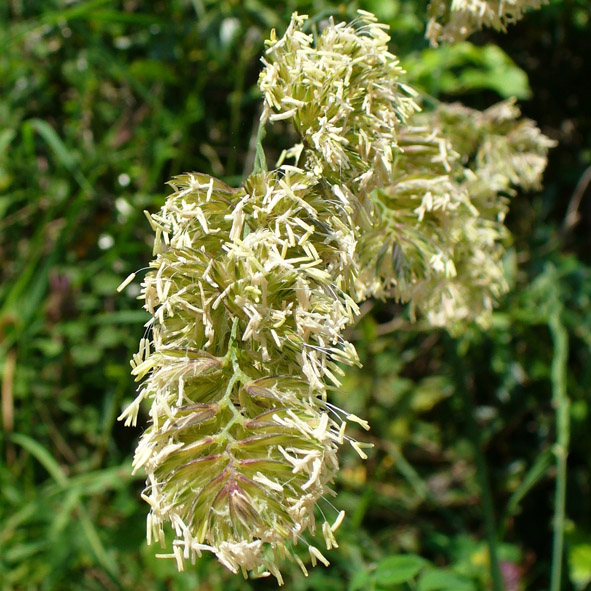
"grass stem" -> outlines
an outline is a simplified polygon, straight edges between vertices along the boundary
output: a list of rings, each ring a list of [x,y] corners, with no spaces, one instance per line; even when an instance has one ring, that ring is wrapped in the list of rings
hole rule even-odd
[[[266,133],[265,124],[260,120],[259,125],[257,132],[256,141],[256,148],[254,166],[253,173],[261,172],[265,172],[268,170],[267,165],[266,158],[262,143],[265,137]]]
[[[456,340],[452,345],[451,349],[453,356],[454,379],[457,390],[463,400],[466,419],[466,433],[472,445],[476,466],[478,483],[481,491],[483,515],[489,552],[490,572],[493,591],[503,591],[504,585],[499,565],[497,533],[493,499],[486,460],[482,451],[482,443],[481,434],[475,418],[475,406],[467,384],[466,375],[466,369],[463,363],[460,349],[460,343]]]
[[[551,370],[551,375],[553,399],[556,415],[556,421],[557,439],[555,449],[557,473],[556,472],[555,511],[553,525],[554,532],[553,541],[551,579],[550,591],[560,591],[561,587],[564,543],[564,530],[566,499],[567,463],[570,434],[569,408],[570,404],[567,393],[566,380],[566,369],[568,357],[568,337],[567,332],[560,319],[561,308],[557,305],[550,316],[549,321],[549,327],[552,337],[554,348]]]

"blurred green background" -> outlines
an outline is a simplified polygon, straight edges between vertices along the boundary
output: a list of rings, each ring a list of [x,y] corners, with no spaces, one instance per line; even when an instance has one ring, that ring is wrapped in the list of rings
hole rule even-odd
[[[0,5],[0,367],[2,390],[0,450],[0,590],[275,590],[274,580],[245,581],[206,557],[184,574],[176,573],[174,562],[156,559],[143,538],[147,507],[140,499],[143,477],[130,475],[131,457],[141,429],[124,428],[115,418],[135,394],[127,363],[143,333],[147,317],[136,300],[139,280],[119,296],[114,289],[129,273],[145,267],[150,259],[152,235],[142,210],[156,211],[163,202],[168,178],[183,171],[200,170],[236,184],[251,170],[260,99],[256,84],[264,40],[273,26],[282,32],[293,10],[322,17],[351,18],[357,7],[372,11],[391,27],[392,47],[409,71],[409,80],[431,96],[480,108],[516,94],[524,112],[560,144],[551,153],[543,194],[516,196],[508,222],[515,236],[506,261],[514,289],[501,303],[489,332],[470,328],[459,341],[408,320],[404,308],[390,303],[365,303],[363,319],[352,332],[365,367],[350,374],[333,402],[370,420],[374,449],[365,463],[344,449],[335,505],[349,514],[340,532],[341,548],[330,553],[331,567],[314,569],[308,579],[287,565],[287,590],[480,591],[491,587],[484,515],[495,514],[495,540],[506,591],[540,590],[549,588],[554,510],[556,414],[570,432],[565,519],[558,521],[566,536],[562,590],[591,590],[591,204],[591,18],[588,0],[554,0],[503,35],[484,31],[454,48],[429,49],[424,39],[426,0],[360,0],[356,2],[244,0],[4,0]],[[284,144],[280,131],[266,140],[270,161]]]

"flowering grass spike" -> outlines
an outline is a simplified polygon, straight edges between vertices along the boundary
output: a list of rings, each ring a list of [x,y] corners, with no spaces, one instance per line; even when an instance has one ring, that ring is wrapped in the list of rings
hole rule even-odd
[[[346,254],[352,241],[342,220],[344,204],[326,198],[312,175],[289,166],[277,171],[250,176],[241,189],[233,189],[206,175],[184,175],[171,181],[176,190],[160,213],[150,217],[156,234],[156,257],[142,287],[147,309],[153,314],[152,343],[142,342],[133,372],[143,383],[138,397],[124,415],[128,422],[135,422],[141,400],[151,399],[151,424],[138,445],[134,467],[146,469],[149,484],[144,497],[152,508],[148,520],[148,540],[164,541],[164,522],[171,522],[176,536],[172,551],[181,568],[205,550],[212,551],[229,569],[271,573],[281,580],[277,564],[284,555],[301,560],[291,549],[307,530],[315,532],[315,502],[331,493],[330,484],[338,467],[335,450],[344,440],[344,423],[326,401],[326,381],[338,385],[339,363],[358,363],[353,347],[342,339],[341,330],[352,321],[357,306],[343,289],[351,280],[351,260]],[[321,525],[327,547],[336,545],[331,524]],[[315,547],[309,546],[311,558],[325,560]]]
[[[454,43],[465,39],[475,32],[484,27],[490,27],[500,31],[506,31],[506,25],[515,23],[521,19],[526,11],[533,9],[539,9],[542,5],[547,4],[549,0],[431,0],[428,9],[429,18],[426,35],[434,47],[441,43]]]

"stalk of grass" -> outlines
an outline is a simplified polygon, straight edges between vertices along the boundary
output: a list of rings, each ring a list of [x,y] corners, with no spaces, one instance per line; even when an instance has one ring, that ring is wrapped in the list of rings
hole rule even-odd
[[[265,172],[268,170],[267,165],[266,158],[262,143],[266,135],[266,129],[264,124],[260,122],[257,132],[256,139],[256,146],[254,166],[253,173],[261,172]]]
[[[457,390],[462,399],[466,417],[466,433],[471,444],[475,460],[477,473],[477,479],[481,494],[483,515],[489,553],[489,565],[493,591],[503,591],[504,587],[498,559],[498,544],[495,514],[486,460],[482,451],[482,443],[481,434],[475,418],[475,406],[467,384],[466,375],[467,375],[460,350],[461,342],[455,339],[451,344],[452,358],[452,365],[454,373],[454,379]]]
[[[510,516],[515,515],[522,501],[529,493],[540,481],[545,476],[553,461],[554,453],[552,449],[545,449],[537,458],[523,478],[521,483],[512,494],[507,503],[504,518],[499,535],[500,539],[504,530],[504,524]]]
[[[388,441],[381,442],[388,453],[394,460],[394,467],[399,473],[409,484],[415,493],[422,502],[426,502],[433,506],[442,517],[457,531],[462,531],[463,525],[457,515],[452,511],[444,507],[439,503],[437,498],[433,495],[428,485],[419,473],[405,457],[399,447],[395,444]]]
[[[553,525],[554,531],[553,542],[551,580],[550,591],[560,591],[561,587],[563,554],[564,546],[564,532],[566,496],[567,461],[570,436],[569,408],[570,404],[567,392],[566,381],[566,369],[568,357],[568,337],[567,332],[561,320],[561,307],[556,303],[551,312],[548,323],[554,347],[554,351],[551,369],[551,376],[553,399],[553,404],[555,408],[557,437],[555,449],[557,474],[556,478],[554,518]]]

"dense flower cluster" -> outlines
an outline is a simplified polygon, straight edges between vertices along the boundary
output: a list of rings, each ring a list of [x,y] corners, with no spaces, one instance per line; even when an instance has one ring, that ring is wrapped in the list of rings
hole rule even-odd
[[[140,384],[138,396],[120,418],[135,425],[142,400],[150,401],[150,423],[137,448],[133,467],[147,472],[148,540],[165,544],[165,524],[170,523],[175,534],[172,553],[180,570],[204,551],[212,551],[229,570],[282,579],[278,564],[287,557],[306,569],[295,545],[306,544],[312,564],[328,561],[304,536],[317,530],[316,504],[328,495],[338,466],[337,447],[347,440],[363,458],[363,445],[345,435],[347,420],[368,428],[366,422],[329,404],[326,390],[339,385],[340,366],[358,364],[355,348],[343,338],[343,330],[354,321],[360,301],[370,296],[391,297],[408,302],[433,324],[453,329],[471,318],[485,323],[495,298],[506,289],[501,263],[504,213],[513,186],[534,187],[539,183],[550,143],[530,121],[518,121],[519,110],[508,101],[481,113],[457,105],[441,106],[429,114],[419,113],[414,91],[403,83],[404,72],[387,48],[388,37],[373,15],[363,12],[353,25],[330,23],[316,40],[303,32],[304,17],[295,15],[283,39],[271,35],[260,80],[265,102],[263,121],[291,120],[298,138],[285,157],[295,158],[295,166],[284,165],[271,172],[253,172],[237,190],[203,173],[184,174],[170,181],[174,191],[159,212],[148,216],[156,236],[151,269],[141,286],[146,309],[151,313],[151,339],[143,339],[131,365]],[[337,545],[334,533],[344,516],[340,512],[331,525],[322,514],[321,532],[327,549]]]
[[[240,189],[232,189],[212,177],[196,174],[179,176],[171,182],[176,190],[160,212],[150,217],[156,236],[156,257],[142,287],[146,307],[153,315],[151,344],[143,340],[132,371],[144,383],[137,398],[124,414],[127,422],[135,423],[140,401],[151,398],[151,424],[141,438],[133,465],[149,473],[145,498],[152,508],[148,520],[148,539],[164,540],[163,522],[170,521],[177,535],[173,548],[180,567],[205,549],[214,552],[228,568],[270,572],[282,580],[276,565],[282,556],[293,556],[288,543],[296,543],[306,530],[315,531],[315,501],[332,492],[329,485],[337,468],[336,447],[345,440],[345,420],[326,402],[326,382],[338,385],[339,363],[358,363],[354,349],[340,334],[358,310],[348,291],[352,281],[354,242],[347,219],[350,206],[337,199],[328,199],[314,175],[287,165],[276,171],[251,175]],[[321,528],[328,548],[335,544],[332,527],[326,522]],[[311,558],[326,561],[315,547],[309,546]]]
[[[401,81],[404,73],[397,59],[388,49],[389,36],[385,32],[386,26],[378,23],[372,14],[360,10],[360,18],[353,24],[331,24],[325,28],[316,41],[301,30],[306,17],[295,15],[284,37],[280,41],[273,36],[269,41],[259,85],[264,94],[265,108],[262,121],[291,120],[300,141],[289,153],[299,155],[303,167],[337,187],[344,185],[358,195],[364,195],[373,189],[390,181],[400,125],[418,108],[413,98],[417,93]]]
[[[411,310],[419,310],[431,324],[457,331],[471,319],[486,327],[489,322],[494,303],[508,288],[503,267],[504,243],[509,236],[504,221],[509,199],[515,192],[514,187],[530,190],[539,188],[549,149],[555,143],[543,135],[531,120],[519,118],[521,113],[513,101],[508,99],[482,112],[456,104],[441,104],[433,111],[413,117],[412,123],[401,132],[398,142],[402,151],[396,162],[393,182],[375,193],[378,215],[372,231],[363,235],[359,249],[362,263],[361,283],[366,296],[392,297],[411,304]]]
[[[476,31],[484,27],[489,27],[505,32],[507,24],[512,24],[521,19],[526,11],[530,9],[537,9],[548,2],[548,0],[431,0],[428,10],[429,19],[426,36],[435,47],[440,43],[452,43],[463,40]]]

